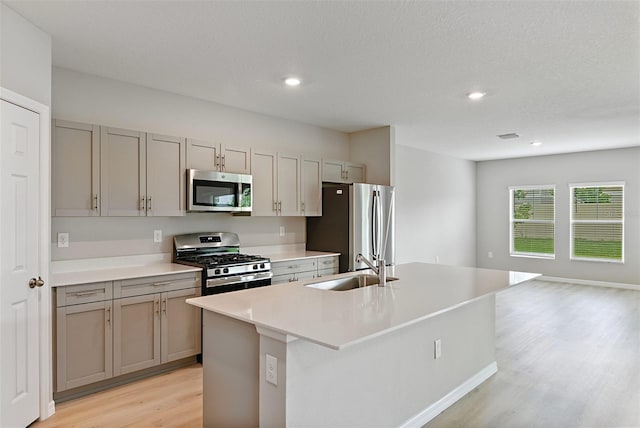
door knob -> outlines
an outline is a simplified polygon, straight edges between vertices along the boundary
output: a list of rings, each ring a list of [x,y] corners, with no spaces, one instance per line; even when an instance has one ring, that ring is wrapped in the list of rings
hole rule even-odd
[[[42,280],[40,276],[37,278],[39,279],[33,278],[30,279],[28,284],[29,286],[29,288],[41,287],[44,285],[44,281]]]

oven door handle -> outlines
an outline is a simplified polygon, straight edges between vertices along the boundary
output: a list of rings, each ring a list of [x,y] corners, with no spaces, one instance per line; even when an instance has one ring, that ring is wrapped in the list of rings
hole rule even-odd
[[[207,279],[206,283],[206,287],[209,288],[246,282],[251,282],[259,280],[268,279],[273,277],[273,272],[259,272],[246,275],[240,275],[225,277],[215,278],[211,279]]]

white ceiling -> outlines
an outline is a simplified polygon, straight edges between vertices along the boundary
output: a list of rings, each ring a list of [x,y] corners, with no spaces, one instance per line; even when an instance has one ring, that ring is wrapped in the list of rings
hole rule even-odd
[[[395,126],[397,143],[466,159],[483,160],[634,146],[640,146],[640,1],[424,1],[420,2],[338,1],[251,2],[121,1],[8,1],[4,2],[52,36],[54,65],[347,132],[387,125]],[[281,85],[286,75],[300,75],[304,84],[294,89]],[[472,90],[482,90],[488,95],[477,103],[464,96]],[[517,140],[499,140],[495,135],[512,132],[522,135]],[[535,139],[544,143],[539,148],[529,145]]]

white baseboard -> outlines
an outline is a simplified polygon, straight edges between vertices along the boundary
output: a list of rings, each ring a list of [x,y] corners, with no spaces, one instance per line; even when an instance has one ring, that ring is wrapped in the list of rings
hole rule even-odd
[[[618,288],[636,290],[640,290],[640,284],[617,283],[611,282],[588,280],[568,278],[553,277],[545,276],[541,276],[536,279],[551,282],[565,283],[581,285],[599,286],[601,287]]]
[[[408,428],[421,427],[433,419],[445,410],[497,372],[497,363],[494,361],[440,399],[401,425],[402,428]]]

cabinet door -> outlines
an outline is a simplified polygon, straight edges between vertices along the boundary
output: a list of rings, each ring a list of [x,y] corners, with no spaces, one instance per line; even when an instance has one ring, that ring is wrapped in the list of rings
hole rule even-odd
[[[220,145],[221,144],[191,139],[187,139],[187,164],[186,168],[190,169],[194,169],[218,171],[220,164]]]
[[[279,216],[297,216],[301,215],[300,206],[300,157],[296,155],[278,154],[277,165],[277,196]]]
[[[343,171],[343,162],[339,161],[325,160],[323,163],[323,181],[336,182],[345,182]]]
[[[57,308],[56,313],[56,356],[57,380],[56,391],[58,392],[107,379],[112,377],[112,301],[104,301]]]
[[[146,207],[146,175],[145,144],[146,137],[145,133],[134,131],[122,130],[113,128],[101,127],[101,188],[102,204],[101,215],[106,216],[145,216]]]
[[[322,216],[322,160],[303,157],[301,165],[302,169],[301,176],[301,189],[302,193],[301,202],[301,210],[303,215],[308,216]]]
[[[253,199],[252,216],[273,216],[277,215],[276,206],[276,153],[267,151],[252,150],[251,159],[253,181],[252,186]]]
[[[99,186],[100,170],[99,126],[54,120],[52,125],[52,216],[100,216],[100,190]]]
[[[146,146],[146,170],[147,174],[146,181],[147,186],[146,191],[146,211],[148,216],[184,216],[185,166],[185,138],[163,136],[155,134],[148,134]]]
[[[361,183],[366,181],[365,173],[365,165],[361,164],[358,164],[350,162],[345,162],[344,168],[346,181],[353,183]]]
[[[243,147],[221,145],[221,171],[245,174],[251,174],[251,153],[249,148]]]
[[[186,299],[200,296],[201,292],[201,288],[193,288],[189,289],[162,293],[161,302],[161,362],[164,363],[195,355],[201,352],[201,310],[185,302]]]
[[[160,293],[120,299],[114,301],[113,369],[114,375],[120,375],[154,366],[160,364]]]

